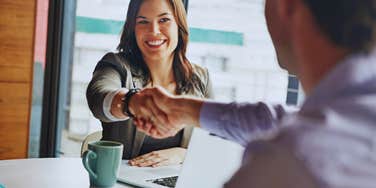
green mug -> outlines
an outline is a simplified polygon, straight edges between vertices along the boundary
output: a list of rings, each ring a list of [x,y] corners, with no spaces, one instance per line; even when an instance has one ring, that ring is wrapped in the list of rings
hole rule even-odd
[[[90,180],[90,185],[98,187],[110,187],[114,185],[117,179],[121,162],[123,150],[123,144],[118,142],[108,141],[95,141],[97,142],[92,142],[88,144],[88,150],[83,153],[82,160],[84,167],[88,171]]]

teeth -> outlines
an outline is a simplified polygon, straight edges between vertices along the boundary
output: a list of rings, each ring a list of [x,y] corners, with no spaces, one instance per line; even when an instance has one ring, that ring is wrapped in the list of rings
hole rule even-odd
[[[149,45],[156,46],[160,45],[165,41],[163,40],[155,40],[151,41],[147,41],[148,46]]]

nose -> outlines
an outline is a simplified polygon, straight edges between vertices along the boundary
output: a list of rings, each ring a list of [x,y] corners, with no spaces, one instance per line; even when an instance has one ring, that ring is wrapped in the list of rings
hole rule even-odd
[[[159,23],[157,22],[152,22],[150,28],[150,32],[154,34],[160,34],[160,30]]]

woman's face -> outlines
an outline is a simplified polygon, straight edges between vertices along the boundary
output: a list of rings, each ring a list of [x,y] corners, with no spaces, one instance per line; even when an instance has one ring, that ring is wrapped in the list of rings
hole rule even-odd
[[[178,44],[178,27],[174,17],[174,15],[170,6],[166,0],[144,0],[136,17],[135,33],[136,37],[137,44],[142,53],[145,60],[162,60],[171,57]]]

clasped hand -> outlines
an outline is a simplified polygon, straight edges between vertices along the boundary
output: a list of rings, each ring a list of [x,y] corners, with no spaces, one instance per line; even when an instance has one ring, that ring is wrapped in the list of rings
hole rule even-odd
[[[138,130],[152,137],[160,139],[173,136],[179,131],[192,121],[189,115],[185,115],[184,108],[183,109],[184,104],[180,102],[183,98],[174,96],[170,94],[162,88],[158,87],[153,88],[145,88],[131,97],[129,104],[129,109],[131,113],[135,115],[134,122]]]

